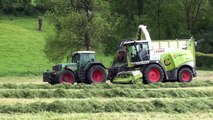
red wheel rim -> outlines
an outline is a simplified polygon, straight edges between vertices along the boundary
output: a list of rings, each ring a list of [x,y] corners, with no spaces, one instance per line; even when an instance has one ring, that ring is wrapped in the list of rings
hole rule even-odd
[[[66,73],[64,73],[61,77],[61,78],[60,82],[73,83],[73,78],[72,74]]]
[[[154,83],[154,82],[158,82],[160,78],[160,73],[158,69],[154,68],[153,68],[149,71],[148,76],[150,81]]]
[[[93,81],[98,83],[101,82],[102,82],[104,75],[102,71],[100,70],[96,70],[94,71],[93,71],[92,75],[92,79]]]
[[[181,79],[185,82],[189,81],[190,79],[190,73],[187,71],[183,71],[181,75]]]

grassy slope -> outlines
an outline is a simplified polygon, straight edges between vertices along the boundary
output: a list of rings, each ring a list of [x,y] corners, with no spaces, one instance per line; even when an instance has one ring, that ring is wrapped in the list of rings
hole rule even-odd
[[[45,21],[43,27],[44,31],[38,31],[37,28],[37,19],[33,18],[16,18],[12,20],[8,18],[4,17],[5,18],[0,18],[0,57],[1,55],[0,63],[1,73],[0,71],[0,76],[5,75],[20,75],[20,74],[28,71],[29,70],[36,73],[41,71],[46,68],[50,66],[47,60],[44,56],[43,50],[45,42],[45,38],[49,32],[53,31],[52,30],[51,26],[46,22]]]
[[[37,18],[15,18],[11,21],[10,18],[4,17],[0,19],[0,57],[1,55],[0,64],[1,71],[0,72],[0,76],[8,76],[27,75],[28,70],[29,70],[34,73],[40,73],[45,70],[51,67],[52,63],[49,63],[47,59],[44,56],[43,50],[45,43],[45,38],[49,36],[47,35],[53,32],[53,27],[46,22],[48,21],[44,19],[43,27],[43,31],[38,31],[37,29],[38,25],[37,22]],[[108,67],[111,62],[111,57],[106,57],[100,54],[96,56],[98,60],[106,63]]]

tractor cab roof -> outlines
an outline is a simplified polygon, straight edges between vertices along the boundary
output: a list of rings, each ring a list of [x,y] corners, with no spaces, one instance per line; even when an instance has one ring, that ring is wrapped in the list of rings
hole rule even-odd
[[[124,45],[135,43],[139,43],[148,42],[147,40],[135,40],[137,41],[133,40],[135,41],[130,41],[124,42]]]
[[[95,51],[77,51],[73,53],[73,55],[78,54],[95,54]]]

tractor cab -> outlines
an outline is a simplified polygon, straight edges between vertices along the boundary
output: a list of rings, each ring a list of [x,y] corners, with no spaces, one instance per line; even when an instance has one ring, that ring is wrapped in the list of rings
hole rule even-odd
[[[93,51],[76,51],[78,52],[74,52],[72,55],[71,63],[72,62],[73,63],[77,63],[79,70],[84,70],[84,69],[88,63],[95,62],[95,52]]]

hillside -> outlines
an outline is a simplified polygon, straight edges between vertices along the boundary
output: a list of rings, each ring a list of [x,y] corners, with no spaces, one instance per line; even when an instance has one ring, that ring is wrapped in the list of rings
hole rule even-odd
[[[50,25],[44,20],[43,27],[43,31],[38,31],[37,28],[37,18],[14,18],[11,20],[10,18],[4,17],[5,18],[0,18],[0,54],[1,57],[0,62],[1,73],[0,71],[0,76],[10,75],[11,76],[15,75],[17,76],[21,75],[28,74],[28,71],[32,72],[37,74],[44,70],[45,68],[50,67],[50,63],[48,61],[44,56],[43,50],[45,43],[45,38],[47,37],[48,33],[52,31],[52,29]]]
[[[28,18],[24,17],[25,18],[13,18],[13,19],[6,17],[2,17],[4,18],[0,18],[0,57],[1,55],[0,62],[0,66],[1,70],[0,72],[0,76],[23,76],[37,74],[41,74],[44,70],[48,69],[52,68],[50,67],[55,63],[50,63],[45,56],[44,52],[43,51],[45,44],[45,39],[49,34],[53,32],[53,27],[49,24],[47,19],[44,19],[43,25],[43,29],[44,30],[40,31],[37,30],[38,24],[37,18],[31,18],[33,17]],[[102,62],[107,66],[109,66],[111,62],[111,57],[107,57],[100,54],[100,53],[97,55],[97,59]]]

